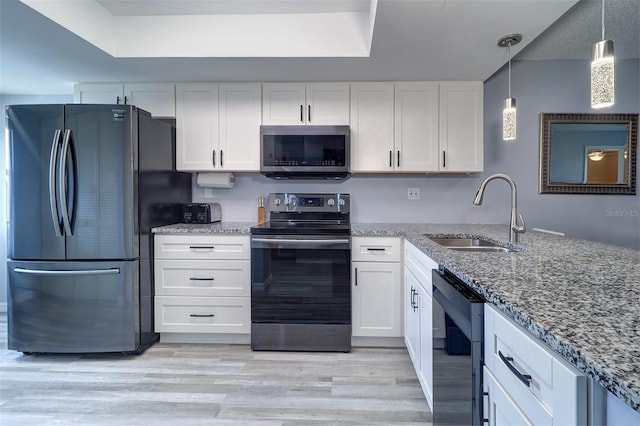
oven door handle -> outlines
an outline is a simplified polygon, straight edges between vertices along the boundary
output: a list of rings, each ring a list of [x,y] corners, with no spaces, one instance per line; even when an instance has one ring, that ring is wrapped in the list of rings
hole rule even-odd
[[[348,238],[342,239],[291,239],[251,238],[252,243],[262,243],[271,246],[276,245],[282,248],[290,247],[293,248],[314,248],[339,245],[349,245],[350,241]]]
[[[311,243],[319,245],[336,244],[348,244],[350,240],[346,238],[327,240],[303,240],[280,238],[252,238],[251,241],[258,243],[273,243],[296,244],[303,244],[307,245]]]

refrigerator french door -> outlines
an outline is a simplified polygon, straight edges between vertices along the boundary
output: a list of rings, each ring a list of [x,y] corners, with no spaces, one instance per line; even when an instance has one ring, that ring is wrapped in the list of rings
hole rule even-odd
[[[8,280],[8,348],[25,352],[103,352],[136,351],[158,338],[153,332],[149,250],[145,246],[141,257],[139,209],[149,210],[149,206],[140,206],[140,182],[144,174],[138,166],[144,162],[139,158],[143,137],[139,128],[151,128],[156,124],[149,115],[132,106],[120,105],[18,105],[7,107],[10,148],[9,181]],[[171,129],[163,123],[157,123],[161,131],[152,131],[157,153],[167,154],[162,146],[171,146]],[[141,283],[141,268],[147,271]]]

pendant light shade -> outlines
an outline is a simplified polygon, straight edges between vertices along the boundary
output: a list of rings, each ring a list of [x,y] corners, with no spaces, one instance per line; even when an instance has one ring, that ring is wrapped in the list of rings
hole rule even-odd
[[[591,66],[591,106],[596,109],[608,107],[614,105],[615,83],[613,41],[609,40],[602,40],[594,45]]]
[[[614,97],[615,91],[614,49],[612,40],[605,40],[604,9],[604,0],[602,0],[602,21],[601,25],[602,31],[602,41],[594,44],[591,65],[591,107],[595,109],[608,107],[613,105],[615,101]]]
[[[508,54],[508,97],[505,99],[503,113],[503,140],[507,141],[516,139],[517,121],[516,98],[511,97],[511,62],[510,47],[520,42],[522,38],[522,34],[510,34],[502,37],[498,40],[498,46],[507,48]]]
[[[510,97],[505,99],[504,107],[503,112],[503,140],[516,140],[516,119],[517,115],[516,106],[516,102],[515,98]]]

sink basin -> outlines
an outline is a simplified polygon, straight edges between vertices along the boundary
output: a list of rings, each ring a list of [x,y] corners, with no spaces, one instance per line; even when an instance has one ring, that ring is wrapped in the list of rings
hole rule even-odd
[[[515,250],[509,248],[485,239],[476,237],[472,238],[446,237],[435,237],[425,234],[428,237],[433,241],[449,249],[460,251],[489,252],[511,252]]]

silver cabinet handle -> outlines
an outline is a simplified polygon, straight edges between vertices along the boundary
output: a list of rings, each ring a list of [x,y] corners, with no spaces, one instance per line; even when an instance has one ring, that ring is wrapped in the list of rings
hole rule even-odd
[[[39,270],[20,268],[14,268],[14,272],[18,273],[31,275],[58,276],[67,276],[90,275],[103,275],[120,274],[120,268],[113,268],[97,270]]]
[[[56,180],[56,175],[58,152],[60,139],[62,132],[60,129],[56,129],[54,133],[50,156],[49,169],[49,199],[52,218],[56,236],[61,237],[63,236],[61,223],[58,210],[58,204]]]

